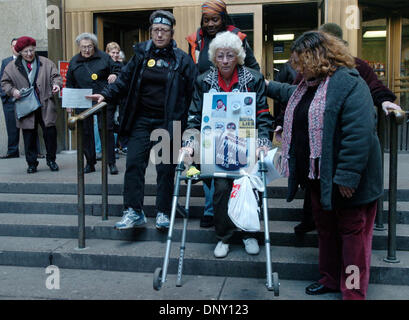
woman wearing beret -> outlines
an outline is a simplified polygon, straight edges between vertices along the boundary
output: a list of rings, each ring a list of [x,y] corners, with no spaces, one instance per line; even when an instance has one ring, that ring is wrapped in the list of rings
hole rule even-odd
[[[20,90],[24,88],[34,87],[37,96],[41,104],[39,108],[33,112],[17,121],[17,127],[22,129],[23,133],[26,160],[28,164],[27,173],[31,174],[37,172],[38,141],[37,136],[38,125],[41,126],[47,153],[46,158],[46,162],[51,171],[58,171],[59,168],[56,162],[57,140],[57,132],[56,125],[57,113],[53,98],[53,95],[58,93],[62,85],[62,79],[54,63],[50,60],[36,54],[36,40],[30,37],[22,37],[17,40],[15,50],[20,54],[14,62],[7,65],[1,80],[2,89],[8,95],[13,97],[17,100],[21,98]]]

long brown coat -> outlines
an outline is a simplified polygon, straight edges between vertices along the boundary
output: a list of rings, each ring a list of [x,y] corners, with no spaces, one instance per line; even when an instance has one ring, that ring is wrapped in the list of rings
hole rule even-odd
[[[48,127],[55,126],[57,117],[57,113],[52,91],[53,85],[58,85],[61,89],[62,85],[62,78],[53,62],[47,58],[37,55],[36,58],[38,62],[38,74],[36,84],[39,94],[39,98],[42,105],[42,116],[45,126]],[[15,89],[22,90],[20,89],[30,87],[27,73],[23,65],[21,55],[13,62],[9,63],[5,69],[1,82],[1,86],[3,90],[7,95],[12,96]],[[33,113],[19,120],[16,117],[17,123],[17,127],[23,129],[34,129],[35,122],[34,113]]]

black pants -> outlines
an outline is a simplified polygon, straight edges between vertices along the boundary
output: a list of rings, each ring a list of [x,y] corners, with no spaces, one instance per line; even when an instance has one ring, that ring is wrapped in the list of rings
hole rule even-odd
[[[5,102],[7,103],[3,103],[3,108],[5,119],[6,128],[8,137],[8,145],[7,154],[13,155],[18,154],[19,154],[19,142],[20,134],[19,130],[16,125],[15,107],[14,103],[13,103]]]
[[[96,160],[95,142],[94,131],[94,120],[92,116],[83,121],[83,151],[88,165],[95,165],[97,161]],[[115,150],[114,152],[115,144],[113,127],[114,123],[113,119],[114,117],[114,107],[108,104],[107,109],[107,139],[108,151],[107,149],[108,164],[115,164]],[[97,112],[98,122],[98,126],[101,137],[102,134],[102,116],[101,112]],[[75,109],[75,114],[79,114],[85,110],[82,109]]]
[[[37,159],[39,147],[38,144],[38,124],[42,129],[44,142],[46,147],[46,157],[47,161],[56,161],[57,141],[57,130],[55,126],[46,127],[42,118],[41,107],[34,112],[35,120],[35,124],[34,129],[23,129],[23,133],[25,152],[26,160],[29,165],[38,165]]]
[[[145,174],[149,159],[151,149],[158,142],[150,141],[152,131],[163,128],[164,119],[155,119],[142,117],[138,117],[135,122],[131,133],[129,137],[128,145],[128,149],[126,161],[126,169],[124,179],[124,208],[131,207],[136,211],[143,210],[143,205],[145,181]],[[169,214],[171,210],[172,198],[174,183],[175,170],[176,166],[173,162],[172,144],[172,139],[168,147],[170,163],[160,163],[156,165],[157,176],[156,211]],[[159,153],[160,157],[164,153]]]

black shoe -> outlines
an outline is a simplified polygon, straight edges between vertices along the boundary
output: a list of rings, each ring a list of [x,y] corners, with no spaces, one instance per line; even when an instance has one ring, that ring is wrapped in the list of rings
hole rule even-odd
[[[302,221],[302,222],[294,227],[294,232],[297,234],[303,234],[307,233],[316,229],[315,224],[313,221],[309,222]]]
[[[87,164],[85,168],[84,169],[84,174],[88,174],[89,173],[97,171],[95,170],[95,166],[93,165]]]
[[[27,171],[28,174],[32,174],[37,172],[37,166],[33,165],[29,165]]]
[[[54,171],[59,171],[59,168],[55,161],[47,161],[47,165],[48,165],[51,171],[56,172]]]
[[[203,228],[209,228],[213,226],[214,226],[214,217],[209,215],[203,215],[201,218],[200,223],[200,227]]]
[[[116,164],[109,164],[109,168],[111,176],[112,175],[117,175],[119,171],[118,170],[116,166]]]
[[[339,292],[339,290],[329,288],[317,282],[316,282],[306,287],[306,294],[311,295],[319,295],[327,293]]]
[[[6,156],[2,156],[1,159],[8,159],[15,158],[19,158],[19,154],[17,153],[13,154],[7,154]]]

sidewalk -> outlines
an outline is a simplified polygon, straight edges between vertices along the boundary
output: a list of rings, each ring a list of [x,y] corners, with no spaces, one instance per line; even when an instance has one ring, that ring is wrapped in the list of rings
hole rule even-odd
[[[265,279],[199,276],[183,275],[182,287],[176,287],[176,275],[169,274],[164,287],[159,291],[155,291],[152,286],[153,273],[139,273],[60,269],[60,289],[54,290],[47,289],[46,282],[50,274],[46,274],[46,268],[8,267],[0,266],[0,300],[62,299],[67,300],[175,300],[204,300],[208,301],[233,300],[329,300],[341,300],[341,293],[331,293],[319,296],[310,296],[305,293],[305,287],[309,285],[311,281],[280,280],[280,296],[274,297],[273,291],[268,291],[265,285]],[[409,300],[409,286],[401,286],[369,284],[367,300]]]

